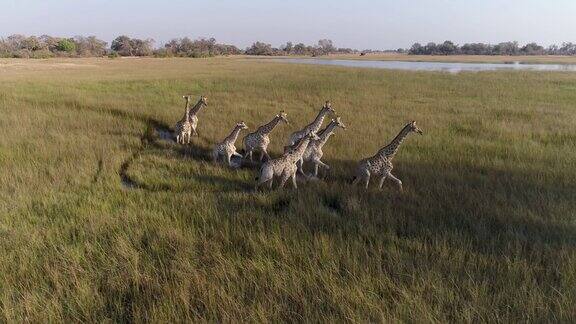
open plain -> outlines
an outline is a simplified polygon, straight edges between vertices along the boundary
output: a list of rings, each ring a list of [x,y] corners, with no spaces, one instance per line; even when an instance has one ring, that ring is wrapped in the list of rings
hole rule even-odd
[[[0,320],[9,322],[82,321],[275,321],[575,322],[576,316],[576,74],[559,72],[488,72],[456,74],[295,65],[233,57],[204,59],[98,59],[0,60]],[[284,109],[291,124],[281,125],[271,134],[270,155],[279,156],[289,134],[311,120],[327,99],[349,128],[337,131],[325,147],[323,160],[332,168],[318,181],[301,182],[298,189],[253,192],[257,168],[232,169],[209,162],[210,151],[241,119],[253,130]],[[425,134],[408,137],[395,158],[395,174],[405,183],[402,194],[388,181],[381,192],[373,186],[367,191],[349,184],[357,161],[378,151],[410,120],[416,120]],[[199,114],[198,133],[190,146],[178,145],[165,136],[184,112],[183,94],[206,95],[210,105]]]

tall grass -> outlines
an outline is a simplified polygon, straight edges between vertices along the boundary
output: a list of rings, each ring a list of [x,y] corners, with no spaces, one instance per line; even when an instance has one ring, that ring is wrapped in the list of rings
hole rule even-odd
[[[576,168],[576,74],[566,73],[503,72],[445,74],[302,66],[219,58],[200,60],[173,59],[5,61],[0,80],[0,314],[2,321],[171,321],[176,320],[241,321],[392,321],[455,322],[576,321]],[[328,98],[349,130],[337,132],[326,145],[324,161],[332,167],[325,180],[300,184],[300,189],[253,193],[255,169],[230,169],[206,161],[212,144],[224,138],[236,122],[244,119],[252,129],[267,121],[280,110],[285,110],[292,125],[278,127],[272,135],[271,155],[278,156],[290,132],[310,121]],[[356,161],[373,153],[392,138],[407,121],[414,119],[426,133],[406,139],[395,160],[395,173],[404,183],[405,193],[398,193],[391,182],[382,191],[357,189],[348,184]],[[171,127],[183,112],[182,94],[208,95],[210,106],[200,114],[199,134],[188,148],[161,139],[157,130]]]

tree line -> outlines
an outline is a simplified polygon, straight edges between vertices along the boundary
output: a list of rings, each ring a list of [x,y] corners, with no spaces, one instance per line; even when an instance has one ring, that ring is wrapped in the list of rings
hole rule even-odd
[[[0,38],[0,57],[27,58],[69,57],[136,56],[175,57],[205,57],[242,54],[271,56],[290,55],[318,56],[332,54],[359,54],[373,53],[378,51],[365,50],[361,51],[349,48],[337,48],[330,39],[322,39],[313,45],[307,45],[300,43],[287,42],[279,47],[274,47],[270,44],[258,41],[243,50],[233,45],[219,43],[213,38],[200,38],[193,40],[187,37],[173,39],[156,49],[154,39],[143,39],[133,38],[123,35],[114,39],[108,48],[107,43],[93,36],[76,36],[71,38],[53,37],[48,35],[36,36],[12,35],[5,38]],[[536,43],[529,43],[521,47],[518,42],[504,42],[497,44],[469,43],[459,46],[448,40],[439,44],[431,42],[425,45],[414,43],[406,53],[413,55],[576,55],[576,43],[566,43],[544,47]],[[399,49],[394,52],[405,53],[405,50]]]
[[[12,35],[5,38],[0,38],[0,57],[9,58],[39,58],[62,57],[99,57],[107,55],[111,57],[122,56],[188,57],[207,57],[223,55],[236,55],[240,54],[273,56],[282,55],[303,55],[316,56],[339,53],[344,54],[360,53],[360,51],[349,48],[337,48],[330,39],[321,39],[314,45],[307,45],[300,43],[289,42],[277,48],[268,43],[257,41],[247,48],[242,50],[233,45],[219,43],[213,38],[200,38],[193,40],[187,37],[172,39],[161,47],[155,49],[153,39],[144,39],[132,38],[125,35],[119,36],[113,40],[108,48],[106,42],[93,36],[78,36],[70,38],[54,37],[48,35],[36,36]],[[363,53],[372,52],[366,49]]]
[[[72,56],[102,56],[106,54],[108,50],[106,47],[107,43],[98,39],[94,36],[85,37],[81,36],[70,38],[53,37],[48,35],[35,36],[12,35],[6,38],[0,38],[0,57],[29,58],[47,58],[57,56],[69,57]]]
[[[432,42],[425,45],[418,43],[413,44],[407,54],[414,55],[509,55],[576,55],[576,44],[570,42],[564,43],[560,46],[556,45],[552,45],[545,47],[533,42],[520,46],[518,42],[502,42],[497,44],[473,43],[469,43],[459,46],[450,41],[446,41],[439,44]]]

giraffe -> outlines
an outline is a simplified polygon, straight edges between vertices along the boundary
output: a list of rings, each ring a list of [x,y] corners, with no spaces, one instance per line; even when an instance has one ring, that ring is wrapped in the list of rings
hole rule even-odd
[[[399,188],[399,191],[402,191],[402,181],[390,173],[393,169],[392,160],[397,152],[400,145],[403,141],[410,133],[414,132],[422,135],[422,130],[418,128],[415,121],[412,121],[403,127],[403,128],[395,138],[386,146],[381,149],[373,156],[360,161],[353,181],[353,185],[356,185],[360,180],[364,180],[364,185],[367,190],[371,176],[380,176],[379,189],[382,189],[385,178],[390,178],[396,183]]]
[[[335,113],[331,107],[331,103],[327,100],[324,105],[319,112],[314,121],[306,126],[301,130],[294,133],[290,135],[289,142],[289,146],[293,146],[298,140],[302,138],[309,133],[312,132],[316,133],[321,127],[325,117],[329,113]]]
[[[332,119],[330,123],[318,134],[319,138],[318,140],[314,140],[309,143],[299,163],[299,167],[300,173],[304,174],[302,169],[304,161],[310,161],[314,166],[314,177],[318,177],[318,171],[319,165],[327,169],[330,169],[330,167],[321,161],[323,154],[322,148],[326,143],[331,135],[333,134],[337,127],[339,127],[346,130],[346,126],[338,115],[336,119]]]
[[[244,129],[248,129],[247,125],[242,121],[236,124],[232,132],[220,143],[216,145],[213,151],[213,161],[216,163],[219,157],[223,157],[228,165],[231,166],[231,157],[234,156],[242,157],[236,150],[235,143],[239,135],[240,131]]]
[[[207,101],[207,97],[203,96],[201,96],[198,102],[191,109],[188,115],[188,116],[191,126],[192,135],[197,136],[199,136],[197,130],[196,130],[198,122],[198,118],[197,115],[201,109],[205,106],[208,106]]]
[[[189,104],[191,96],[187,95],[182,97],[186,100],[185,109],[185,113],[183,117],[176,123],[175,128],[176,142],[180,144],[185,144],[190,142],[192,130],[191,124],[189,120],[190,107]]]
[[[270,122],[261,126],[254,132],[247,135],[243,140],[245,150],[245,154],[244,159],[249,157],[252,162],[252,154],[255,149],[261,150],[260,160],[261,162],[265,155],[266,159],[271,159],[267,152],[267,148],[270,142],[269,135],[276,126],[281,122],[288,124],[287,115],[284,111],[280,111]]]
[[[283,188],[287,180],[291,177],[293,186],[297,190],[296,176],[297,170],[296,162],[301,159],[303,153],[311,140],[318,140],[319,138],[315,133],[311,132],[299,140],[292,149],[291,149],[279,158],[266,161],[260,169],[260,175],[257,179],[257,183],[254,190],[256,190],[265,183],[268,183],[268,187],[272,189],[273,179],[274,176],[278,176],[281,178],[279,188]]]

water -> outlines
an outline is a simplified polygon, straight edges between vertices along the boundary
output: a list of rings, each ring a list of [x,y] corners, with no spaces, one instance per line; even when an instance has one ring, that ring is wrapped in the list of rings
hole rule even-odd
[[[419,62],[397,61],[379,61],[357,60],[345,60],[341,59],[335,60],[327,59],[305,58],[285,58],[283,59],[274,59],[275,61],[302,64],[325,65],[353,67],[367,68],[390,69],[418,71],[435,71],[455,73],[469,71],[473,72],[484,71],[511,70],[518,71],[522,70],[535,71],[565,71],[576,72],[576,64],[522,64],[518,62],[510,63],[467,63],[445,62]]]

